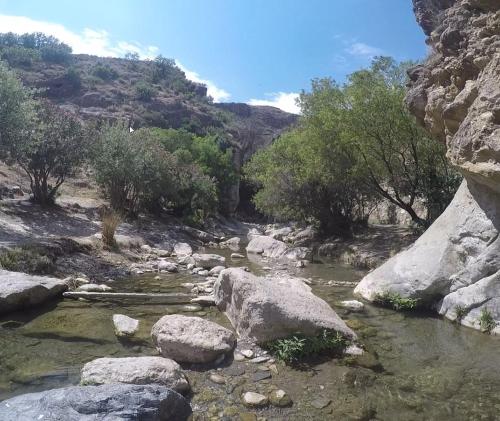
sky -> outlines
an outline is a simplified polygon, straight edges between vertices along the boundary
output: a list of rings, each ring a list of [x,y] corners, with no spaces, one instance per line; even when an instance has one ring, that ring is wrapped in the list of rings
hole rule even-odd
[[[308,90],[312,78],[331,77],[341,83],[349,73],[369,65],[375,55],[389,55],[398,60],[419,60],[426,56],[425,37],[415,21],[410,0],[84,0],[0,0],[0,31],[21,33],[38,31],[53,35],[72,46],[74,52],[98,55],[119,57],[128,52],[137,52],[144,58],[152,58],[159,54],[174,59],[190,79],[205,83],[211,96],[218,102],[242,102],[276,106],[290,112],[298,112],[295,100],[301,90]]]

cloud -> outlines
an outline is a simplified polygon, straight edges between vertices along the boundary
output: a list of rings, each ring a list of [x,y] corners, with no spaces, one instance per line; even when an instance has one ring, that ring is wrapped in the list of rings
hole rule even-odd
[[[119,41],[114,41],[108,31],[86,28],[80,33],[72,31],[60,24],[49,22],[36,20],[23,16],[0,15],[0,24],[1,32],[11,32],[19,34],[35,32],[42,32],[48,35],[52,35],[72,47],[74,53],[79,54],[87,54],[105,57],[122,57],[127,53],[133,52],[138,54],[143,59],[151,59],[155,57],[159,54],[159,48],[152,45],[143,45],[137,42]],[[199,74],[184,67],[177,61],[177,65],[183,70],[189,80],[200,83],[204,83],[207,87],[208,95],[212,96],[216,102],[227,100],[231,96],[228,92],[221,88],[217,87],[215,83],[209,80],[202,79]]]
[[[370,59],[378,55],[384,54],[383,50],[377,47],[371,46],[367,44],[360,42],[353,42],[344,50],[351,55],[357,57]]]
[[[266,94],[270,99],[250,99],[248,102],[249,105],[262,105],[271,106],[279,108],[284,111],[295,114],[300,114],[300,108],[296,102],[300,94],[296,93],[276,92],[278,93],[274,93]]]
[[[177,59],[175,64],[185,73],[187,78],[192,81],[204,84],[207,86],[207,94],[213,98],[215,102],[220,102],[227,101],[231,96],[228,92],[221,88],[217,87],[213,81],[208,80],[201,78],[199,74],[196,72],[189,70],[182,65]]]

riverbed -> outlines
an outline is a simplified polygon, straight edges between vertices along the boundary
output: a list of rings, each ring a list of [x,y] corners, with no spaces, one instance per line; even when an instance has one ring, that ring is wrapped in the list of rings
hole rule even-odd
[[[247,265],[253,273],[264,274],[263,266],[270,266],[272,273],[286,272],[309,279],[314,292],[327,301],[358,334],[367,354],[357,361],[320,358],[297,367],[289,367],[279,364],[269,379],[256,380],[265,367],[245,361],[236,362],[229,358],[217,367],[184,366],[193,390],[190,397],[196,419],[238,419],[238,414],[252,412],[267,419],[286,420],[496,420],[500,419],[500,339],[454,324],[430,314],[399,313],[366,304],[363,313],[349,312],[338,305],[341,300],[352,299],[352,286],[338,286],[342,282],[353,283],[360,280],[364,272],[326,261],[298,269],[276,263],[244,260],[229,263],[234,266]],[[202,308],[180,305],[148,305],[77,301],[66,299],[32,310],[8,315],[0,318],[0,399],[26,393],[79,383],[79,372],[84,363],[99,357],[155,355],[149,333],[152,325],[163,315],[177,313],[205,317],[230,328],[226,318],[213,307]],[[186,292],[181,283],[205,280],[182,271],[177,274],[161,274],[161,280],[154,279],[156,274],[147,274],[114,281],[112,285],[116,292]],[[250,410],[241,403],[241,393],[247,391],[267,393],[274,388],[284,389],[293,401],[292,407]],[[116,312],[140,319],[140,330],[135,341],[120,341],[114,334],[112,316]],[[225,384],[216,384],[208,379],[215,372],[225,378]],[[216,249],[219,254],[229,254]]]

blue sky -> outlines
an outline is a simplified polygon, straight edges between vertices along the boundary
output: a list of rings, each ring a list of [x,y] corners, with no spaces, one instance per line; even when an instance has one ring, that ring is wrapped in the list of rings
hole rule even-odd
[[[20,32],[41,31],[51,33],[71,45],[74,51],[106,56],[120,56],[129,51],[137,51],[144,57],[160,54],[176,59],[189,78],[206,82],[215,100],[274,104],[293,111],[295,94],[309,87],[311,78],[329,76],[342,82],[348,73],[368,65],[374,55],[390,55],[400,60],[424,58],[426,51],[423,33],[416,23],[409,0],[98,0],[72,1],[52,0],[0,0],[0,30]]]

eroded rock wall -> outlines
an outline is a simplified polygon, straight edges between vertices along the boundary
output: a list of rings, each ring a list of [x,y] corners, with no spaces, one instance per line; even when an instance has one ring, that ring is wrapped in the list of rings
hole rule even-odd
[[[409,109],[433,137],[447,145],[447,155],[453,165],[461,171],[465,179],[449,208],[411,248],[399,254],[365,277],[356,289],[357,293],[372,301],[378,294],[388,291],[434,304],[440,313],[452,319],[457,318],[470,327],[481,328],[481,313],[488,313],[495,321],[500,321],[500,260],[500,175],[500,0],[413,0],[416,17],[428,37],[427,41],[432,53],[426,62],[410,71],[410,89],[406,99]]]

